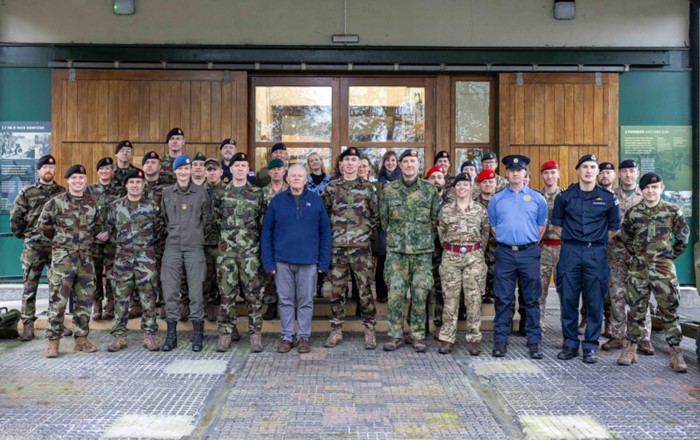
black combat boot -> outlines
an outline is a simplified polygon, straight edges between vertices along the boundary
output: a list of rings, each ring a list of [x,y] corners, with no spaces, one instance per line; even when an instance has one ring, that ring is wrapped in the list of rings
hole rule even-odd
[[[164,351],[171,351],[172,349],[177,348],[177,334],[176,330],[177,324],[177,320],[167,320],[167,331],[166,338],[161,348],[163,352]]]
[[[192,344],[192,351],[197,352],[201,351],[203,347],[203,340],[204,320],[192,320],[193,327]]]

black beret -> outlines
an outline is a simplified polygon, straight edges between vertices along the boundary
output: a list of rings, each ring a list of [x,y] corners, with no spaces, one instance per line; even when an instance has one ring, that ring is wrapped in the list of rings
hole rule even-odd
[[[207,158],[206,157],[203,153],[199,152],[193,157],[192,162],[197,161],[206,162]]]
[[[86,173],[85,167],[79,164],[77,164],[72,166],[65,172],[64,178],[68,179],[70,177],[74,174],[81,174],[85,175]]]
[[[127,180],[134,178],[145,179],[144,172],[140,169],[136,168],[132,168],[125,176],[123,182],[124,186],[129,181]]]
[[[603,162],[599,164],[599,169],[600,171],[607,170],[615,170],[614,164],[613,164],[609,162]]]
[[[467,159],[461,164],[460,171],[464,169],[464,167],[468,166],[473,167],[475,166],[473,162],[472,161]]]
[[[235,162],[242,161],[248,162],[249,159],[247,154],[242,152],[238,152],[240,153],[236,153],[232,158],[230,163],[232,166]]]
[[[636,160],[632,159],[624,159],[619,165],[619,169],[632,168],[638,168],[638,165]]]
[[[481,162],[488,160],[496,160],[497,162],[497,156],[495,153],[491,152],[486,152],[488,153],[484,154],[481,160],[483,161]]]
[[[223,140],[220,145],[220,151],[225,145],[230,144],[234,146],[237,146],[237,143],[235,139],[231,138],[227,138]]]
[[[526,169],[530,162],[530,158],[526,156],[522,155],[510,155],[503,158],[502,162],[506,167],[506,169]]]
[[[97,162],[96,168],[98,171],[101,167],[111,165],[113,164],[113,159],[110,157],[106,157],[102,158]]]
[[[453,186],[456,186],[457,183],[462,181],[466,181],[472,184],[472,177],[468,174],[470,173],[460,173],[454,178],[453,182]]]
[[[338,159],[342,161],[345,157],[350,156],[360,157],[359,151],[354,147],[348,147],[350,148],[346,148],[340,155]]]
[[[589,154],[582,156],[578,161],[575,167],[576,171],[584,162],[591,161],[592,161],[598,164],[598,158],[596,155],[592,154]]]
[[[444,150],[442,150],[437,153],[434,159],[434,163],[437,163],[437,160],[441,158],[445,158],[450,159],[450,156],[448,152]]]
[[[150,151],[143,156],[142,160],[142,164],[143,166],[146,162],[147,161],[151,159],[156,159],[160,161],[160,156],[154,151]]]
[[[413,157],[418,158],[418,151],[414,149],[409,149],[411,148],[404,150],[399,157],[399,162],[403,160],[405,157],[409,156]]]
[[[653,172],[644,175],[640,178],[639,185],[640,189],[644,189],[647,185],[657,183],[662,183],[663,181],[662,177],[658,174]]]
[[[125,147],[132,148],[133,150],[133,146],[132,143],[128,140],[123,140],[119,142],[115,148],[115,154],[119,153],[120,150]]]
[[[181,135],[184,136],[184,132],[179,128],[173,128],[167,134],[165,143],[168,143],[170,138],[173,136],[177,135]]]
[[[271,151],[270,152],[272,153],[279,150],[287,150],[287,148],[285,144],[281,142],[275,144],[271,147]]]
[[[57,164],[55,158],[51,155],[44,155],[38,159],[36,165],[36,169],[38,170],[44,165],[53,165]]]

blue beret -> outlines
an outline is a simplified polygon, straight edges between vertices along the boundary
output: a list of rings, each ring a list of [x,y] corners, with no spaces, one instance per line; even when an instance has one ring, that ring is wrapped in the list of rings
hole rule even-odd
[[[526,156],[522,155],[510,155],[503,158],[502,162],[506,167],[506,169],[526,169],[530,162],[530,158]]]
[[[592,154],[588,154],[583,156],[578,160],[577,166],[576,164],[575,169],[577,170],[584,162],[591,161],[592,161],[598,164],[598,158],[596,155]]]
[[[174,160],[173,165],[173,171],[180,167],[181,166],[187,165],[191,165],[191,159],[188,155],[184,154],[179,156]]]

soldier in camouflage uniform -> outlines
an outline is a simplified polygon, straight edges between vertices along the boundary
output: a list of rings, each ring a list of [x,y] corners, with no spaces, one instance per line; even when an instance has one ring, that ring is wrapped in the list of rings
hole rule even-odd
[[[146,199],[154,201],[159,208],[162,202],[162,195],[164,186],[160,179],[160,174],[161,168],[160,157],[156,151],[151,151],[142,156],[142,166],[145,178],[144,195]],[[160,278],[158,275],[153,282],[158,313],[163,320],[166,316]],[[156,273],[160,274],[161,265],[165,242],[165,231],[163,231],[159,237],[157,237],[156,242],[154,246],[156,255]]]
[[[442,326],[442,319],[444,302],[444,298],[439,269],[442,258],[442,247],[439,238],[436,233],[435,240],[435,245],[432,257],[433,288],[434,296],[434,325],[438,327]],[[447,202],[445,197],[447,192],[453,192],[453,188],[451,184],[446,184],[446,168],[439,164],[432,167],[426,174],[425,179],[437,188],[439,194],[440,206]],[[446,160],[444,156],[447,152],[441,150],[436,157],[436,162],[447,163],[449,166],[449,154]],[[430,301],[426,301],[427,308],[426,312],[429,316],[429,305]],[[426,332],[429,332],[429,323],[426,321]],[[454,180],[454,176],[450,176],[451,180]],[[451,198],[454,199],[454,193]]]
[[[92,308],[92,320],[113,319],[115,307],[113,290],[110,281],[115,252],[115,244],[111,242],[94,242],[93,247],[93,260],[96,277],[96,288]],[[103,224],[106,224],[106,220],[110,203],[124,196],[124,188],[121,181],[113,178],[113,160],[108,156],[97,161],[98,182],[87,186],[85,193],[93,198],[97,204],[97,208]],[[103,310],[103,299],[108,300]]]
[[[95,287],[95,272],[93,263],[92,248],[94,240],[106,241],[108,237],[107,231],[102,231],[102,218],[97,209],[97,203],[92,197],[84,193],[87,178],[85,168],[81,165],[74,165],[68,169],[64,176],[68,183],[68,191],[53,198],[45,204],[38,222],[38,228],[42,235],[51,241],[52,251],[52,260],[49,276],[50,296],[49,300],[47,336],[49,340],[46,357],[53,358],[58,356],[60,331],[69,297],[73,294],[75,299],[73,320],[75,341],[74,351],[94,352],[98,349],[88,340],[90,313]]]
[[[205,297],[205,309],[206,319],[210,322],[215,322],[219,313],[220,303],[220,299],[217,262],[220,254],[219,249],[220,233],[217,225],[214,225],[205,238],[205,256],[207,260],[207,272],[204,289]],[[222,179],[223,172],[221,162],[215,159],[208,159],[204,164],[206,175],[206,184],[210,199],[212,203],[212,207],[215,207],[217,202],[224,194],[227,188]]]
[[[444,171],[444,187],[451,187],[454,180],[455,176],[450,174],[450,156],[448,151],[442,150],[437,153],[435,157],[434,164],[436,166],[440,166]]]
[[[281,142],[278,142],[271,147],[270,153],[271,161],[277,159],[283,162],[284,174],[286,174],[286,170],[288,166],[288,157],[287,148],[285,144]],[[269,184],[271,180],[269,173],[270,168],[268,167],[261,168],[256,175],[255,179],[256,185],[263,188]]]
[[[268,207],[273,197],[279,193],[288,189],[288,184],[284,181],[285,169],[284,162],[280,159],[272,159],[267,166],[267,172],[270,179],[270,183],[263,187],[263,194],[266,208]],[[269,320],[275,319],[278,311],[277,309],[278,299],[276,286],[274,277],[268,274],[264,274],[263,287],[264,292],[263,303],[268,305],[265,313],[262,319]]]
[[[236,153],[231,160],[232,181],[226,188],[221,198],[215,200],[214,217],[220,231],[218,267],[219,271],[219,289],[221,293],[221,305],[219,321],[219,339],[215,351],[223,352],[227,351],[231,342],[241,340],[236,325],[236,299],[240,291],[245,300],[248,310],[248,333],[250,337],[250,350],[255,353],[263,351],[261,332],[262,328],[262,298],[261,287],[260,230],[266,207],[262,189],[247,182],[249,168],[248,155],[244,153]]]
[[[502,190],[506,187],[507,183],[506,179],[497,174],[498,162],[497,156],[494,152],[489,152],[484,154],[482,158],[482,170],[493,170],[496,177],[496,185],[494,193],[498,192]],[[472,196],[475,200],[480,194],[480,188],[475,188],[473,192]]]
[[[487,268],[487,272],[484,293],[482,299],[483,303],[493,304],[495,300],[493,288],[494,278],[495,256],[495,250],[497,242],[493,233],[489,230],[489,237],[487,246],[484,251],[485,261]],[[477,176],[476,181],[480,190],[478,195],[474,200],[478,202],[487,209],[492,196],[495,192],[497,175],[493,169],[487,169],[481,171]]]
[[[56,161],[52,155],[45,155],[38,159],[36,165],[38,172],[39,180],[31,186],[27,186],[19,193],[12,206],[10,214],[10,227],[14,236],[24,240],[21,262],[22,263],[24,288],[22,296],[22,304],[21,317],[23,321],[23,330],[20,341],[31,341],[34,337],[34,325],[36,309],[36,294],[43,268],[51,266],[51,243],[40,232],[37,227],[37,221],[45,203],[55,196],[65,192],[65,188],[54,182]]]
[[[607,329],[611,338],[600,346],[604,350],[623,348],[626,337],[626,325],[627,319],[625,294],[627,289],[629,265],[632,261],[632,256],[626,251],[621,235],[617,235],[608,245],[608,256],[610,268],[609,289],[609,309]],[[636,160],[628,159],[622,161],[619,166],[621,185],[612,190],[619,202],[621,219],[625,216],[626,212],[633,206],[641,202],[643,198],[642,192],[637,185],[637,179],[640,175]],[[654,355],[654,350],[650,341],[651,331],[651,314],[649,310],[645,319],[644,334],[638,345],[639,352],[648,355]]]
[[[172,167],[175,159],[184,153],[185,137],[183,130],[179,128],[173,128],[167,134],[165,143],[168,144],[168,154],[161,158],[160,181],[165,186],[173,184],[176,182],[176,177]]]
[[[547,204],[548,210],[548,222],[541,243],[540,274],[542,289],[542,294],[539,301],[540,307],[540,324],[541,330],[544,334],[544,324],[546,304],[550,283],[558,262],[561,248],[561,233],[551,223],[551,217],[555,199],[562,190],[558,185],[560,174],[558,163],[553,160],[542,163],[541,170],[541,175],[544,182],[544,186],[540,192],[543,196]]]
[[[629,271],[629,281],[626,295],[626,299],[629,310],[627,314],[627,340],[623,351],[617,363],[621,365],[630,365],[637,361],[636,351],[643,334],[643,328],[651,294],[653,293],[664,328],[670,349],[670,364],[674,371],[684,373],[688,370],[680,345],[682,334],[677,310],[679,305],[680,296],[674,261],[685,251],[689,239],[690,231],[680,207],[661,200],[661,195],[664,189],[662,177],[655,173],[647,173],[640,179],[639,186],[643,194],[643,201],[628,210],[623,221],[624,244],[632,259]]]
[[[131,162],[133,158],[133,144],[128,140],[121,140],[115,148],[115,155],[117,159],[113,169],[113,178],[121,188],[123,187],[124,177],[132,170],[136,169]]]
[[[116,251],[112,273],[116,303],[116,310],[111,332],[114,338],[108,349],[112,353],[127,347],[126,335],[130,301],[133,289],[138,292],[142,309],[142,317],[141,328],[144,332],[143,345],[150,351],[157,351],[161,348],[155,343],[154,335],[158,328],[156,321],[156,294],[154,288],[154,281],[159,275],[156,269],[156,258],[155,243],[164,232],[164,223],[162,214],[156,202],[145,197],[143,193],[145,178],[143,171],[135,168],[124,177],[124,184],[127,189],[127,195],[111,203],[107,218],[107,230],[116,247]]]
[[[381,222],[387,238],[387,260],[384,274],[389,288],[388,310],[389,334],[390,340],[384,344],[384,350],[392,352],[404,344],[403,334],[404,310],[409,289],[411,297],[410,330],[408,342],[414,344],[414,350],[421,353],[426,351],[425,338],[426,297],[433,285],[432,268],[432,254],[434,250],[435,227],[439,209],[439,196],[435,187],[419,177],[418,172],[420,164],[417,151],[413,149],[406,149],[399,158],[401,178],[386,185],[383,190],[380,211]]]
[[[330,220],[332,236],[331,267],[330,278],[332,286],[331,309],[331,331],[324,345],[329,348],[334,347],[343,339],[342,326],[346,316],[345,301],[349,279],[354,275],[359,292],[359,302],[356,307],[361,307],[364,328],[364,349],[376,349],[375,327],[376,323],[376,310],[371,290],[374,268],[370,246],[370,238],[379,222],[379,209],[376,188],[369,182],[357,176],[359,161],[359,152],[355,147],[345,148],[339,157],[342,168],[342,177],[330,181],[322,195]]]
[[[440,271],[445,297],[444,301],[443,324],[439,334],[440,344],[439,353],[448,354],[452,352],[456,338],[459,300],[463,289],[467,313],[467,347],[470,355],[477,356],[481,351],[481,299],[485,286],[487,268],[484,259],[483,251],[487,245],[490,228],[486,208],[471,198],[472,178],[461,172],[454,180],[456,201],[444,205],[440,210],[437,229],[443,249]]]

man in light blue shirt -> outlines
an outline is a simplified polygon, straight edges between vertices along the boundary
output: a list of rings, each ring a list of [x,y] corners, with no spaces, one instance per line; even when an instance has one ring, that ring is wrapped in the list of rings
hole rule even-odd
[[[494,321],[494,345],[492,353],[494,357],[502,357],[506,355],[511,323],[511,308],[514,298],[516,283],[519,278],[525,305],[527,343],[531,359],[542,359],[542,354],[540,348],[541,336],[539,302],[541,291],[541,282],[539,277],[540,251],[538,244],[544,232],[547,221],[547,203],[540,193],[529,188],[524,182],[530,158],[520,155],[510,155],[501,160],[505,166],[508,184],[504,189],[493,196],[488,206],[488,214],[491,227],[498,244],[495,251],[494,293],[496,298],[496,313]]]

